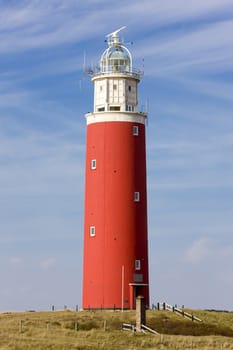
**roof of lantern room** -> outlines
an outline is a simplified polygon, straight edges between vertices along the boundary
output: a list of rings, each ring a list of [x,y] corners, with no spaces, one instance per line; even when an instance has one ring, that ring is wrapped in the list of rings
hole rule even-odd
[[[125,75],[130,76],[139,80],[143,72],[137,69],[133,68],[132,61],[132,56],[130,52],[123,44],[118,35],[120,31],[127,27],[121,27],[121,28],[112,33],[111,33],[106,36],[107,40],[108,47],[101,56],[98,67],[95,71],[91,70],[88,72],[92,77],[94,79],[104,75],[114,74],[115,75]]]

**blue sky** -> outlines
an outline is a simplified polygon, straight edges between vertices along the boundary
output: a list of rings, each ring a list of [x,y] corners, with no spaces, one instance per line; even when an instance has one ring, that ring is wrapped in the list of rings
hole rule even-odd
[[[149,226],[151,302],[160,301],[197,308],[216,308],[233,310],[232,298],[233,286],[233,163],[232,159],[233,143],[233,11],[232,0],[148,0],[118,1],[116,6],[106,0],[0,0],[0,279],[0,310],[50,309],[53,304],[57,308],[81,306],[82,253],[85,141],[85,114],[93,109],[93,87],[89,78],[83,75],[83,61],[84,51],[88,65],[96,65],[105,47],[105,35],[124,25],[128,26],[122,34],[132,54],[135,67],[145,70],[140,86],[140,107],[149,102],[149,116],[147,132],[148,214]]]

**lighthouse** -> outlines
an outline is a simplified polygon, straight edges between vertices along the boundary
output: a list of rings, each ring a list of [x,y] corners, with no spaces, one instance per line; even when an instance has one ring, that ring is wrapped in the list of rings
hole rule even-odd
[[[94,111],[86,114],[86,161],[85,184],[84,229],[83,280],[83,309],[134,309],[136,297],[140,296],[144,297],[145,303],[149,307],[148,241],[147,220],[146,152],[145,133],[147,113],[138,110],[138,86],[142,73],[133,67],[131,54],[120,39],[119,34],[126,27],[123,27],[107,35],[107,47],[100,59],[98,69],[90,72],[94,86]]]

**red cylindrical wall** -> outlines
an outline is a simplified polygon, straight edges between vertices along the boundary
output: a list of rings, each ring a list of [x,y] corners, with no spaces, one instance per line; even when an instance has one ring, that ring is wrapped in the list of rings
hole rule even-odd
[[[83,277],[83,309],[101,308],[110,309],[122,307],[126,309],[134,307],[134,298],[139,294],[144,296],[147,305],[149,305],[148,272],[147,220],[146,167],[145,136],[145,125],[140,123],[110,121],[94,123],[87,125],[86,154],[85,212],[84,225],[84,254]],[[135,260],[140,260],[140,270],[135,270]],[[138,202],[134,200],[134,192],[139,192],[140,198]],[[133,126],[138,126],[138,136],[133,135]],[[90,236],[90,226],[95,227],[95,236]],[[96,169],[91,168],[91,161],[96,159]]]

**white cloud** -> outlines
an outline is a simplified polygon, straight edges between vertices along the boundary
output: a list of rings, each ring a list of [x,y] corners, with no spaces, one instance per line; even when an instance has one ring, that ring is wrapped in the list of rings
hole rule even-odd
[[[205,79],[199,80],[201,79],[196,79],[190,80],[191,79],[182,82],[187,86],[189,87],[187,88],[197,91],[202,94],[205,95],[213,97],[216,99],[222,99],[231,102],[233,102],[233,87],[231,83],[224,82],[218,81],[213,81]],[[222,68],[223,70],[227,67],[226,66],[223,62],[222,64]],[[233,57],[233,53],[232,51],[232,55]]]
[[[92,37],[93,38],[101,34],[107,33],[124,22],[129,25],[129,29],[135,31],[140,31],[143,26],[143,19],[146,19],[146,26],[154,29],[163,23],[167,25],[179,21],[186,20],[224,9],[231,5],[231,0],[222,0],[220,5],[218,0],[206,1],[204,2],[199,0],[191,3],[183,0],[169,1],[153,0],[137,1],[132,1],[127,3],[119,1],[117,10],[112,18],[112,4],[107,1],[102,1],[102,5],[94,1],[90,1],[83,3],[72,1],[66,2],[57,0],[48,2],[42,1],[24,1],[16,6],[2,7],[1,12],[0,21],[2,29],[0,48],[0,52],[20,51],[33,48],[59,45],[64,43],[75,42]],[[139,17],[141,25],[138,25]],[[92,6],[95,4],[99,6]]]
[[[193,242],[191,246],[188,249],[185,254],[185,260],[192,263],[200,263],[202,262],[209,257],[212,252],[212,241],[208,238],[203,237]]]
[[[58,45],[71,42],[78,42],[85,37],[86,39],[91,35],[96,35],[96,31],[100,31],[101,27],[105,27],[104,21],[101,18],[101,12],[103,18],[107,17],[105,11],[88,11],[84,8],[80,9],[76,2],[70,2],[68,6],[62,6],[61,2],[55,1],[48,2],[42,1],[40,2],[36,1],[24,2],[21,6],[9,7],[2,10],[2,19],[1,23],[4,34],[0,35],[1,42],[0,47],[1,52],[23,51],[28,49]]]
[[[56,265],[56,259],[52,257],[48,257],[50,258],[47,258],[41,261],[40,264],[41,268],[46,270],[52,268]]]
[[[164,24],[171,24],[172,22],[182,20],[186,18],[188,19],[203,15],[214,13],[222,9],[228,10],[226,8],[232,4],[231,0],[225,0],[221,1],[221,3],[217,0],[207,0],[204,2],[201,0],[197,0],[189,2],[185,0],[166,1],[162,0],[146,0],[142,3],[141,1],[133,1],[133,5],[132,2],[128,5],[128,9],[135,15],[149,15],[149,20],[154,19],[154,25],[161,22]],[[124,11],[124,8],[121,10]]]
[[[10,260],[10,264],[14,266],[17,266],[22,265],[23,261],[24,260],[20,257],[14,256],[16,257],[11,257]]]
[[[227,70],[232,69],[233,65],[232,61],[233,53],[233,39],[230,33],[233,31],[233,21],[227,20],[220,23],[216,22],[187,31],[187,33],[168,33],[166,37],[157,39],[153,37],[142,43],[140,51],[146,58],[147,69],[151,72],[149,73],[157,76],[178,75],[182,72],[184,72],[192,77],[198,73],[209,72],[223,72]],[[153,60],[149,59],[153,56]],[[151,43],[154,41],[153,46]]]

